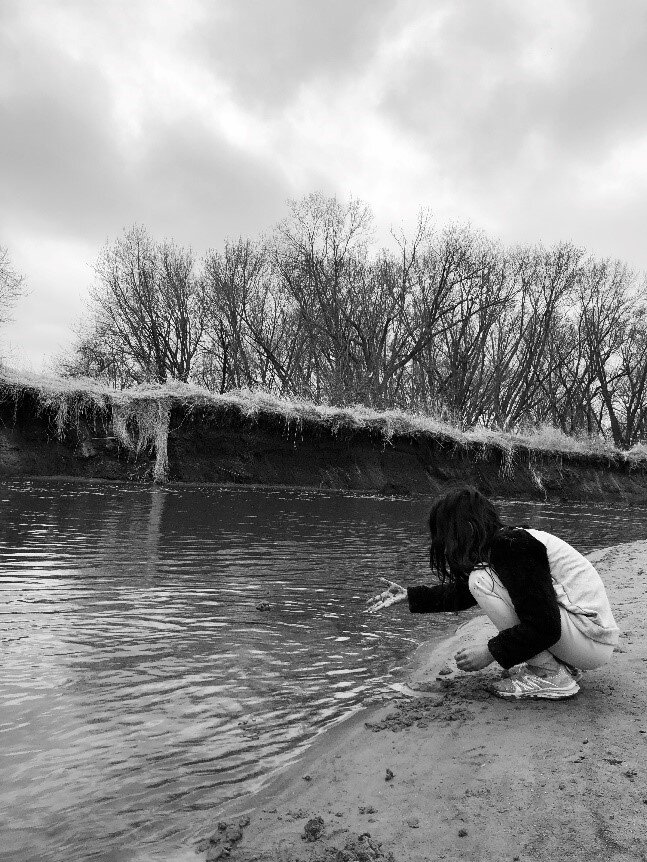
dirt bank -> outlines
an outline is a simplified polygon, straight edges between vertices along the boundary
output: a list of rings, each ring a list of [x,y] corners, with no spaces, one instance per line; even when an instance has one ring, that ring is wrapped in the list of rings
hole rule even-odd
[[[637,542],[590,555],[603,575],[623,634],[611,665],[586,674],[579,695],[568,701],[508,703],[490,695],[484,685],[497,671],[467,674],[457,671],[450,658],[459,642],[485,636],[488,623],[482,616],[472,620],[451,640],[434,649],[421,648],[407,682],[416,695],[369,708],[321,737],[302,760],[255,797],[237,801],[216,818],[214,835],[201,844],[202,859],[224,858],[223,851],[239,862],[278,860],[282,862],[346,862],[377,859],[411,862],[432,860],[479,860],[483,862],[552,862],[563,859],[635,862],[647,860],[647,838],[644,827],[647,804],[647,646],[644,629],[647,542]]]
[[[340,409],[280,401],[253,392],[218,396],[184,384],[114,392],[89,383],[82,385],[59,380],[32,381],[0,374],[0,477],[65,476],[140,481],[163,481],[307,486],[368,491],[395,495],[432,494],[466,481],[492,496],[539,499],[647,501],[647,458],[643,452],[622,453],[596,441],[579,441],[559,435],[551,437],[496,434],[482,429],[466,433],[423,416],[393,412],[379,413],[362,408]]]

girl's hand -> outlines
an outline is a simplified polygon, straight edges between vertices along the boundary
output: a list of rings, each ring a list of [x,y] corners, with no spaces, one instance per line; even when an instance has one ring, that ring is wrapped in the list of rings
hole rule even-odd
[[[371,613],[402,601],[407,598],[407,589],[396,583],[383,578],[379,578],[389,585],[387,589],[378,595],[369,599],[367,603],[366,611]]]
[[[457,665],[460,670],[471,672],[477,671],[486,667],[494,661],[494,659],[487,646],[480,646],[472,645],[459,650],[454,656]]]

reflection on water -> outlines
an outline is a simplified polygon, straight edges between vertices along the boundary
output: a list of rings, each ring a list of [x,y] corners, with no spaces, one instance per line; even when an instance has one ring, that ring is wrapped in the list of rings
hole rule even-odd
[[[172,858],[213,828],[216,811],[225,800],[254,789],[273,768],[286,762],[318,731],[356,708],[366,696],[383,691],[417,643],[456,624],[454,616],[410,616],[403,606],[371,617],[363,613],[363,600],[379,589],[380,574],[408,584],[426,579],[425,501],[281,489],[151,488],[38,481],[0,485],[0,614],[0,857],[13,860],[115,860]],[[504,503],[505,518],[561,534],[583,550],[644,537],[647,513],[634,509]],[[271,602],[269,613],[255,609],[259,601]]]

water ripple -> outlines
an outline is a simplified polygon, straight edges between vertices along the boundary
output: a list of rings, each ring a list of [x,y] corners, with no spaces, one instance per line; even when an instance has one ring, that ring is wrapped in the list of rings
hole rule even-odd
[[[378,575],[409,583],[426,579],[425,501],[274,489],[154,488],[30,481],[5,483],[0,518],[0,696],[3,706],[0,722],[0,858],[13,862],[95,860],[106,862],[181,857],[199,836],[211,830],[218,807],[229,798],[255,790],[271,771],[289,761],[321,730],[358,708],[365,697],[385,690],[415,644],[454,625],[455,617],[410,615],[401,607],[371,618],[362,613],[364,600],[379,588]],[[505,503],[507,517],[560,533],[583,549],[644,537],[647,518],[643,511]],[[259,601],[270,602],[270,612],[257,611]]]

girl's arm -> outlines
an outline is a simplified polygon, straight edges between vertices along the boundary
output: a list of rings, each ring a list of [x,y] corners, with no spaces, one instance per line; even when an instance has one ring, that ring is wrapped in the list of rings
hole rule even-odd
[[[410,612],[415,613],[423,613],[464,610],[475,605],[476,601],[469,590],[467,579],[462,579],[455,582],[449,582],[432,586],[416,586],[407,588],[407,596]]]
[[[561,635],[560,609],[555,596],[545,545],[523,529],[514,529],[501,532],[492,543],[490,563],[503,584],[507,589],[520,622],[516,625],[500,632],[488,642],[488,648],[498,663],[507,668],[525,661],[556,643]]]
[[[401,601],[408,600],[409,608],[412,613],[427,613],[449,611],[459,611],[474,606],[476,602],[468,588],[467,579],[456,583],[450,582],[429,587],[424,585],[406,588],[402,587],[392,582],[385,581],[390,584],[389,589],[368,600],[367,612],[373,612]]]

